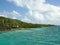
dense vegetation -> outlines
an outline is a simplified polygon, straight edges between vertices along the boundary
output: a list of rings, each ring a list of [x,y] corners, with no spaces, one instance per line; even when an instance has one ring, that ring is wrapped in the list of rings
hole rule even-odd
[[[13,19],[2,17],[0,17],[0,30],[10,29],[15,28],[37,28],[49,26],[53,26],[51,25],[47,24],[49,25],[41,24],[35,24],[23,22],[19,20]]]

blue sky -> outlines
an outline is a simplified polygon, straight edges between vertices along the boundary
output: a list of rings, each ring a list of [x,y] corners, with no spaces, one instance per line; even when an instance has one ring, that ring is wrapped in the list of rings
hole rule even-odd
[[[10,11],[8,12],[15,10],[22,14],[27,12],[29,10],[27,8],[23,7],[18,7],[12,3],[8,2],[5,0],[0,0],[0,11]]]
[[[18,12],[23,14],[24,13],[28,11],[29,10],[25,7],[18,7],[12,3],[8,2],[5,0],[0,0],[0,11],[5,11],[3,10],[10,11],[14,10],[18,11]],[[48,4],[49,3],[52,4],[56,6],[60,6],[60,0],[46,0]]]
[[[60,25],[60,22],[58,20],[60,20],[60,16],[59,16],[60,13],[59,12],[60,11],[60,0],[0,0],[0,16],[6,16],[7,17],[15,19],[16,18],[16,19],[22,20],[22,21],[25,21],[25,22],[31,22],[31,23],[45,23],[45,24],[57,24],[57,25]],[[59,22],[57,23],[57,21]],[[52,13],[52,12],[54,12]],[[52,14],[54,14],[52,15]],[[40,2],[39,2],[40,1]],[[56,13],[56,14],[55,14]],[[57,17],[56,17],[57,16]],[[52,18],[51,17],[52,17]],[[51,19],[50,18],[51,18]]]
[[[60,6],[60,0],[47,0],[47,2],[56,6]]]

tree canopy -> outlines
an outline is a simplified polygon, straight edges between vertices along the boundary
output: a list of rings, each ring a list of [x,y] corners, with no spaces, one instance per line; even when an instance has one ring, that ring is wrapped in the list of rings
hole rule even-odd
[[[38,28],[50,26],[54,26],[50,24],[35,24],[24,22],[21,21],[16,19],[12,19],[4,17],[0,17],[0,31],[1,29],[5,29],[18,28]]]

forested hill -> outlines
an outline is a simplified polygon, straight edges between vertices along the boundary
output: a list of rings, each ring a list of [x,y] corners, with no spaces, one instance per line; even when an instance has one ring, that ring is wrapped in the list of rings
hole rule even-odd
[[[48,25],[44,24],[35,24],[23,22],[19,20],[7,18],[5,17],[0,17],[0,31],[1,29],[5,29],[18,28],[37,28],[49,26],[53,26],[54,25],[46,24]]]

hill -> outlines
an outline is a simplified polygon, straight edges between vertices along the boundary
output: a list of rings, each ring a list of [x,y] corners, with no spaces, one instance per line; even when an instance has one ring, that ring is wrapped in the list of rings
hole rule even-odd
[[[24,22],[21,21],[16,19],[12,19],[4,17],[0,17],[0,30],[4,30],[9,29],[10,30],[14,28],[38,28],[45,27],[52,26],[54,25],[46,24],[35,24]]]

